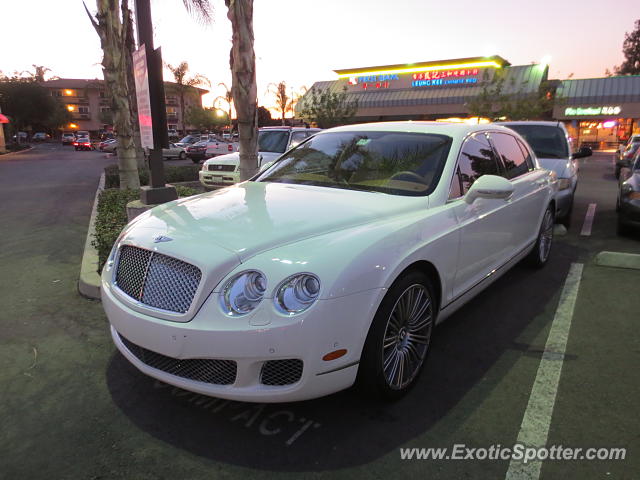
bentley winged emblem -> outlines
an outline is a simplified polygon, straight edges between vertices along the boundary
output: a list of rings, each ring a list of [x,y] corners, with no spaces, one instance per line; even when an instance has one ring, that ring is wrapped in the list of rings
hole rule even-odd
[[[159,235],[160,236],[156,236],[153,240],[154,243],[168,242],[173,240],[172,238],[167,236]]]

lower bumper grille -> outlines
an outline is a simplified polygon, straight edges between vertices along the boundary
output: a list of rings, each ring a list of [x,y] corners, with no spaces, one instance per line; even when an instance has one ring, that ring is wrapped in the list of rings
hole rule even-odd
[[[265,385],[271,385],[278,386],[289,385],[298,382],[301,377],[303,369],[303,364],[302,360],[296,359],[286,359],[284,360],[274,360],[265,362],[261,368],[260,382]]]
[[[224,171],[231,172],[235,170],[235,165],[217,164],[209,164],[208,167],[208,171]]]
[[[135,344],[118,333],[121,340],[128,350],[142,362],[151,367],[179,377],[211,384],[224,385],[230,385],[234,383],[237,375],[237,362],[230,360],[198,359],[192,359],[180,360],[157,353]]]

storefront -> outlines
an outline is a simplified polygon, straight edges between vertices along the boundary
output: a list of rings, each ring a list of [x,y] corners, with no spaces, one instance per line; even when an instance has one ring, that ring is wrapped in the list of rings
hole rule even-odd
[[[505,73],[504,92],[522,95],[538,92],[541,82],[547,79],[547,66],[535,64],[520,66],[511,66],[507,60],[498,56],[490,57],[476,57],[438,61],[335,70],[338,80],[317,82],[312,86],[317,89],[339,92],[346,88],[349,101],[358,101],[358,107],[355,117],[355,121],[464,119],[469,117],[468,102],[481,93],[485,83],[491,81],[499,69]]]
[[[640,76],[621,76],[600,78],[568,80],[562,81],[557,90],[554,111],[554,118],[563,121],[577,145],[586,145],[600,149],[615,148],[620,142],[626,142],[631,135],[640,133]]]

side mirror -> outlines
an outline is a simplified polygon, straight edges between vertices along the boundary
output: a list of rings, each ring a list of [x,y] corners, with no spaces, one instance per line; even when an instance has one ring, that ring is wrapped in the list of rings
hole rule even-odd
[[[588,157],[592,155],[592,149],[589,147],[584,146],[580,148],[578,152],[572,154],[571,157],[573,159]]]
[[[471,204],[478,198],[495,199],[502,199],[506,200],[510,198],[514,192],[514,188],[511,182],[502,177],[494,175],[483,175],[477,180],[476,180],[467,192],[464,198],[466,203]]]

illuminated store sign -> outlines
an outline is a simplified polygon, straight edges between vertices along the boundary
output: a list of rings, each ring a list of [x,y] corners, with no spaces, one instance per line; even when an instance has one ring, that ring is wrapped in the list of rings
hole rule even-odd
[[[380,75],[370,75],[354,77],[349,77],[349,85],[361,85],[362,89],[375,88],[389,88],[390,84],[389,82],[394,80],[398,80],[399,78],[398,74],[382,74]]]
[[[596,107],[567,107],[565,110],[565,116],[586,116],[609,115],[617,115],[621,113],[622,109],[620,106],[600,106]]]
[[[418,73],[413,73],[413,81],[411,84],[412,87],[426,87],[452,85],[467,85],[479,83],[477,76],[479,73],[479,69],[474,68],[472,69],[466,69],[448,70]]]

